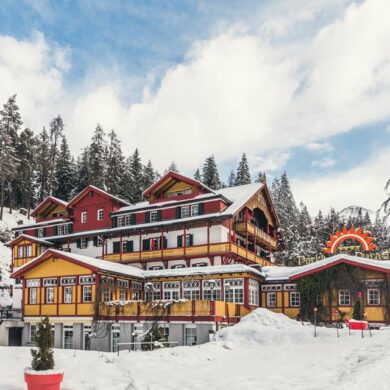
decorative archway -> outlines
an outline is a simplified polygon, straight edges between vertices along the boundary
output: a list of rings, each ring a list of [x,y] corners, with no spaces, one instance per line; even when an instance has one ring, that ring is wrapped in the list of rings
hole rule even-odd
[[[361,228],[356,229],[352,226],[348,231],[345,226],[342,231],[337,231],[335,235],[330,235],[330,241],[326,241],[326,246],[328,247],[323,249],[325,253],[331,254],[335,254],[340,244],[346,240],[350,240],[357,241],[361,247],[363,251],[370,251],[378,247],[372,242],[376,239],[369,236],[371,233],[367,231],[364,232]]]

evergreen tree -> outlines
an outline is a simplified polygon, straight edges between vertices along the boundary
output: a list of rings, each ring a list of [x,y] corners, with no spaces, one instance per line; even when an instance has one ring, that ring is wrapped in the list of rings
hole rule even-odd
[[[65,136],[63,136],[61,142],[59,155],[57,160],[55,169],[56,173],[54,187],[53,195],[61,199],[68,201],[70,200],[74,191],[75,185],[74,185],[76,173],[76,168],[73,157],[70,152],[68,144]]]
[[[329,213],[325,220],[327,235],[327,240],[328,240],[330,236],[334,234],[339,230],[342,228],[342,223],[341,223],[339,214],[336,212],[334,208],[331,208]]]
[[[264,183],[265,184],[267,180],[266,179],[266,173],[264,172],[259,172],[257,177],[255,181],[260,183]]]
[[[329,239],[322,212],[320,210],[317,216],[314,221],[314,239],[312,248],[312,252],[317,255],[319,255],[323,254],[323,248],[325,248],[325,244]]]
[[[250,184],[251,183],[251,179],[250,175],[248,162],[245,153],[244,153],[238,166],[236,176],[235,185],[239,186],[240,185]]]
[[[200,181],[202,180],[199,168],[195,171],[194,178],[195,180]]]
[[[109,144],[108,145],[106,167],[107,165],[106,173],[106,177],[105,181],[108,192],[117,195],[121,195],[121,183],[125,168],[125,160],[122,151],[121,147],[121,143],[117,135],[113,129],[108,135]]]
[[[36,186],[34,174],[36,166],[37,150],[37,138],[35,138],[33,132],[26,128],[18,137],[16,149],[16,157],[19,162],[19,169],[17,170],[16,177],[15,195],[16,203],[19,207],[26,207],[29,216],[32,205],[35,203],[35,190]]]
[[[63,121],[60,115],[54,118],[50,124],[50,156],[49,163],[48,188],[48,192],[50,196],[53,190],[54,184],[54,178],[55,174],[56,162],[58,157],[59,151],[60,138],[62,137],[63,131],[64,126]]]
[[[175,162],[176,161],[172,161],[170,165],[169,165],[167,169],[164,173],[165,174],[169,172],[170,171],[174,172],[179,173],[179,171],[177,166]]]
[[[133,155],[127,159],[126,164],[125,173],[123,179],[123,183],[124,197],[132,203],[136,203],[142,201],[143,184],[144,186],[143,175],[143,167],[139,153],[137,148]]]
[[[36,350],[31,349],[32,358],[32,369],[36,371],[50,370],[54,368],[54,359],[52,347],[53,345],[53,337],[51,329],[51,325],[48,317],[44,317],[38,325],[35,336],[35,344],[38,349]]]
[[[236,178],[234,171],[232,170],[230,173],[228,180],[228,187],[232,187],[235,186]]]
[[[91,175],[89,163],[89,149],[88,147],[83,150],[83,151],[77,160],[77,179],[76,192],[80,192],[92,182],[91,177]]]
[[[382,204],[379,210],[378,209],[378,213],[383,210],[385,217],[386,220],[390,215],[390,178],[389,178],[386,183],[385,188],[387,198]]]
[[[37,201],[40,202],[49,195],[49,183],[50,161],[50,141],[49,136],[44,126],[42,131],[39,135],[37,139],[37,159],[36,174],[37,196]]]
[[[210,155],[205,161],[202,171],[202,182],[207,186],[214,190],[222,188],[221,187],[221,183],[219,175],[218,170],[214,157],[214,155]]]
[[[298,243],[298,247],[299,255],[305,257],[314,255],[316,253],[313,249],[313,243],[314,237],[313,226],[312,221],[310,215],[306,206],[301,201],[300,205],[298,217],[298,232],[299,236]]]
[[[5,132],[9,134],[11,138],[11,143],[14,148],[16,147],[18,133],[23,123],[19,112],[19,108],[16,103],[16,94],[13,94],[3,106],[3,108],[0,112],[0,124],[3,128]]]
[[[155,183],[156,179],[156,174],[152,164],[150,160],[149,160],[146,166],[143,167],[143,191],[144,191],[148,188]]]
[[[89,147],[89,157],[88,159],[90,175],[90,184],[97,186],[98,188],[105,189],[106,161],[106,148],[104,136],[104,132],[101,126],[98,124],[96,128]]]
[[[358,320],[363,320],[362,311],[361,299],[356,299],[355,303],[353,307],[353,319]]]

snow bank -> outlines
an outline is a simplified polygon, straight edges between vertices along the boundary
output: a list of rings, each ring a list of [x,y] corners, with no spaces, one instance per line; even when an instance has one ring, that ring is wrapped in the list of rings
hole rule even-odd
[[[263,308],[259,308],[243,318],[239,323],[232,327],[225,328],[216,333],[216,338],[217,342],[223,342],[225,347],[229,348],[233,348],[244,345],[250,347],[256,347],[259,345],[267,345],[275,343],[295,343],[300,342],[305,339],[312,338],[311,327],[291,319],[283,314],[278,314]]]

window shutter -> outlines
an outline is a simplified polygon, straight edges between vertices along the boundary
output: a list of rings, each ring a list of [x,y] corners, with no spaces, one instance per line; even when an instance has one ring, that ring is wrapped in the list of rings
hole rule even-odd
[[[113,253],[120,253],[120,242],[113,242]]]
[[[176,207],[176,217],[177,219],[181,218],[181,207]]]
[[[150,212],[146,212],[145,215],[145,223],[149,223],[150,221]]]
[[[58,235],[58,226],[54,226],[53,231],[54,229],[54,234],[55,236]],[[44,235],[45,237],[45,229],[43,233]]]
[[[161,210],[157,210],[157,221],[161,221],[162,215],[162,214]]]
[[[73,232],[73,224],[71,223],[72,224],[68,224],[68,230],[69,234],[72,234]]]
[[[204,203],[199,203],[198,206],[199,213],[200,215],[204,214]]]
[[[135,225],[136,223],[136,216],[135,214],[131,214],[130,217],[130,223],[131,225]]]
[[[150,239],[144,239],[142,242],[142,250],[147,251],[145,250],[150,250]]]
[[[117,227],[118,223],[117,225],[117,217],[112,217],[112,226],[113,228]]]
[[[96,248],[96,245],[97,247],[98,237],[93,237],[93,244]]]
[[[177,247],[183,247],[183,237],[184,236],[181,235],[177,236]]]
[[[189,235],[190,239],[189,237],[189,242],[190,246],[193,246],[193,234],[191,234]]]
[[[133,246],[133,241],[127,241],[127,252],[132,252],[134,251]]]
[[[165,237],[163,237],[163,248],[166,249],[167,247],[167,238]]]
[[[86,238],[85,240],[86,244],[85,248],[87,248],[89,243],[89,238]]]
[[[35,236],[36,237],[38,237],[38,229],[36,229],[34,230]]]
[[[77,248],[81,248],[81,239],[78,239],[77,242]]]

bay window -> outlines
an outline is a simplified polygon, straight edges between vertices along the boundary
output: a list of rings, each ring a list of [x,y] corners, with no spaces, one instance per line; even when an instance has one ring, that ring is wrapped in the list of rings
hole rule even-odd
[[[225,301],[230,302],[237,303],[241,304],[244,303],[244,279],[242,278],[238,278],[236,279],[225,279],[224,283],[225,291]]]

